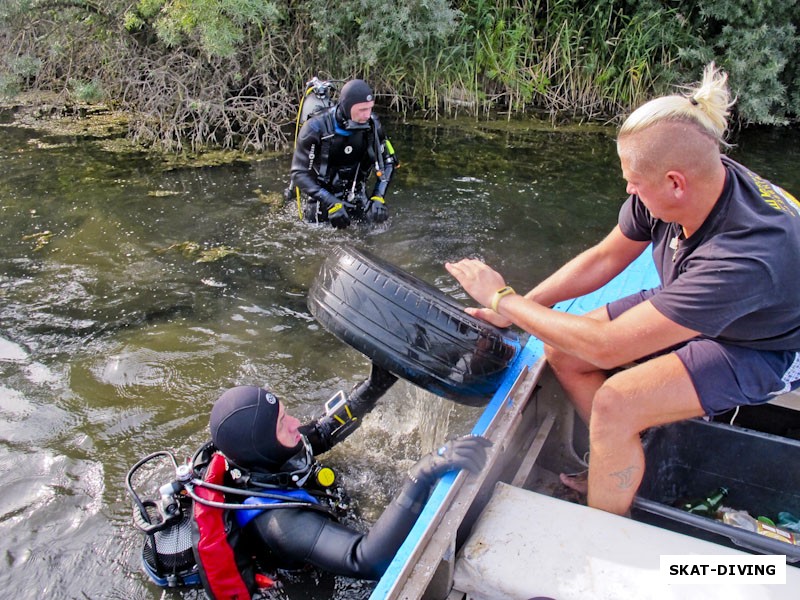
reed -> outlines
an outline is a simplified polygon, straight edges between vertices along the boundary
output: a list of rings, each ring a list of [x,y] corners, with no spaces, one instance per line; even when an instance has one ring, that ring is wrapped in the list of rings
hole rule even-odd
[[[675,9],[667,10],[655,5],[649,9],[626,14],[615,2],[596,3],[577,0],[507,0],[500,2],[465,0],[458,5],[462,16],[456,30],[447,39],[429,39],[424,45],[411,48],[400,43],[384,44],[371,71],[383,90],[389,90],[391,108],[404,112],[418,109],[433,117],[465,113],[477,116],[501,111],[508,117],[544,108],[554,118],[565,115],[589,119],[606,118],[641,101],[675,76],[672,70],[681,47],[692,36],[681,28]]]
[[[551,119],[610,120],[673,83],[697,76],[703,64],[713,59],[730,72],[742,120],[764,123],[786,123],[800,116],[800,43],[794,23],[800,22],[800,3],[744,3],[733,0],[504,0],[344,0],[184,0],[106,0],[99,2],[6,0],[0,4],[0,94],[10,95],[30,89],[56,91],[68,102],[106,100],[132,113],[131,136],[145,144],[173,150],[219,145],[257,151],[284,147],[289,140],[296,103],[306,81],[315,75],[329,79],[368,78],[390,110],[433,118],[464,115],[480,118],[521,116],[543,112]]]

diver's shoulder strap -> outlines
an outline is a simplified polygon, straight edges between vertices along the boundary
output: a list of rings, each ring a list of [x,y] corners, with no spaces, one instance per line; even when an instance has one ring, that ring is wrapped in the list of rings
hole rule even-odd
[[[322,126],[320,156],[320,164],[318,177],[321,182],[328,183],[328,166],[332,139],[335,133],[335,114],[336,106],[334,105],[326,110],[320,118]]]

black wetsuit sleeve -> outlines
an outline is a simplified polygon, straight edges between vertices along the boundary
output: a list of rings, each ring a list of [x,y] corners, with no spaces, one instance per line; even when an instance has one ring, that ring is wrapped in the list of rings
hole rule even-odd
[[[293,184],[299,187],[302,192],[325,205],[332,205],[337,200],[329,191],[323,188],[318,179],[321,150],[322,129],[319,120],[324,116],[311,118],[303,124],[297,138],[291,166],[291,175]]]
[[[377,402],[394,383],[398,379],[393,374],[373,363],[370,376],[355,386],[348,395],[347,402],[349,409],[349,415],[353,417],[343,425],[341,421],[333,417],[324,416],[299,428],[311,445],[313,454],[317,455],[325,452],[345,439],[359,427],[363,417],[373,409]]]
[[[345,576],[366,579],[378,579],[385,571],[417,519],[430,491],[430,484],[408,479],[402,491],[389,505],[367,533],[362,533],[334,521],[324,514],[302,509],[278,509],[266,511],[253,521],[251,530],[286,564],[310,563],[327,571]]]
[[[373,116],[375,131],[382,157],[383,169],[382,174],[378,176],[371,196],[385,197],[387,190],[393,176],[393,173],[397,163],[397,159],[390,143],[387,143],[387,139],[383,131],[382,126],[377,116]]]

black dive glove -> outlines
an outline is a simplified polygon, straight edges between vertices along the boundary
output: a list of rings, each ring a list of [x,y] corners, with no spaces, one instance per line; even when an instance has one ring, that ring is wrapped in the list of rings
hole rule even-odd
[[[320,211],[327,215],[327,219],[334,228],[344,228],[349,227],[351,220],[347,210],[355,208],[351,203],[341,200],[326,190],[320,189],[316,195],[320,206]]]
[[[466,469],[473,473],[478,473],[484,466],[487,456],[487,448],[492,446],[492,442],[485,437],[472,435],[468,435],[449,441],[436,450],[422,457],[408,472],[409,477],[416,483],[424,483],[431,487],[441,476],[450,471],[461,469]]]
[[[388,211],[386,207],[384,198],[377,196],[372,196],[368,203],[365,215],[367,222],[372,223],[380,223],[385,222],[388,218]]]
[[[330,222],[331,226],[337,229],[349,227],[351,220],[346,207],[347,206],[353,207],[348,203],[338,202],[327,209],[328,217],[328,221]]]

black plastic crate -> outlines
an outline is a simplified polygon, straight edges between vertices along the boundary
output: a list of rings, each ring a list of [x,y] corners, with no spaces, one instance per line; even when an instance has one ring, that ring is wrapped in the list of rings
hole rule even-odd
[[[746,549],[765,554],[784,554],[789,562],[800,561],[800,546],[786,543],[706,517],[691,514],[673,506],[679,498],[704,496],[722,485],[730,491],[722,505],[746,511],[755,517],[763,515],[775,518],[781,510],[800,516],[800,441],[715,422],[696,419],[651,429],[644,437],[646,471],[633,508],[680,523],[676,530],[692,534],[697,530],[711,534],[697,536],[722,542],[714,536],[721,536]]]

